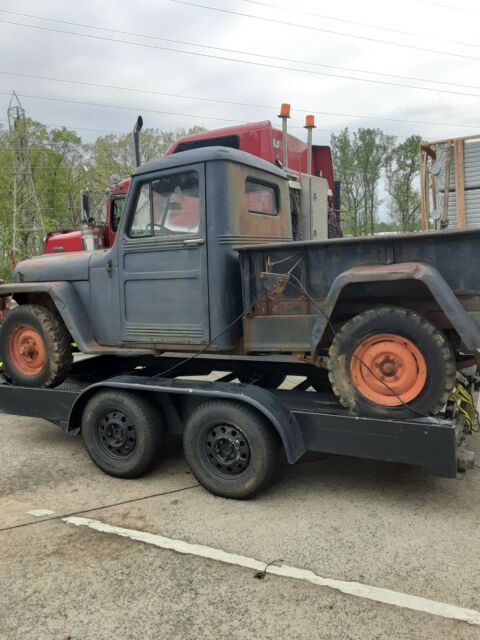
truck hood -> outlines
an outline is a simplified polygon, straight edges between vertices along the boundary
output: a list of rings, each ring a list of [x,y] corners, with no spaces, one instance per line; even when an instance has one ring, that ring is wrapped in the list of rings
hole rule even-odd
[[[14,273],[14,282],[40,282],[63,281],[75,281],[88,280],[89,263],[91,258],[91,252],[73,252],[59,255],[55,254],[51,254],[38,256],[22,261],[16,267]]]

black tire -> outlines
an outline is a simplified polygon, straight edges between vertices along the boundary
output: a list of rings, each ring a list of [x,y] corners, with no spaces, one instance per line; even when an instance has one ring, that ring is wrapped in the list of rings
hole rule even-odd
[[[122,478],[136,478],[145,474],[153,465],[159,456],[162,444],[163,436],[160,411],[150,400],[139,394],[118,390],[105,390],[97,393],[88,401],[82,415],[81,431],[85,447],[94,463],[107,474]]]
[[[228,498],[241,499],[251,498],[267,487],[273,477],[277,467],[279,444],[272,426],[252,408],[232,402],[220,400],[205,403],[197,407],[192,413],[186,423],[184,433],[184,453],[192,472],[197,479],[207,490],[216,495]]]
[[[381,307],[363,312],[347,322],[334,339],[330,347],[328,365],[330,381],[334,392],[344,406],[349,408],[353,414],[402,419],[422,415],[433,415],[442,410],[455,384],[456,371],[454,354],[444,335],[432,323],[413,311],[397,307]],[[413,345],[423,357],[425,366],[418,369],[418,374],[410,389],[412,394],[418,394],[399,406],[387,406],[373,401],[360,392],[354,380],[355,365],[351,363],[357,360],[356,372],[360,368],[363,375],[367,374],[376,386],[382,375],[385,382],[396,380],[398,370],[393,366],[394,372],[385,373],[384,362],[391,368],[393,361],[386,358],[375,372],[369,367],[364,366],[364,360],[354,355],[360,345],[365,345],[367,340],[373,344],[376,335],[391,334],[407,339],[409,345]],[[408,393],[404,393],[403,398],[408,397]]]
[[[7,313],[0,328],[0,351],[6,376],[16,385],[35,387],[53,387],[61,383],[69,373],[73,360],[71,341],[71,337],[62,320],[57,314],[43,306],[32,304],[25,304],[14,308]]]

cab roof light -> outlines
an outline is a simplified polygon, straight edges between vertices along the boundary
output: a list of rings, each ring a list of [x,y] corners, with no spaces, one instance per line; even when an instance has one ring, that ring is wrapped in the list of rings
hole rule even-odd
[[[282,103],[281,106],[280,113],[278,117],[283,118],[290,118],[290,115],[291,105],[287,103]]]
[[[304,128],[311,129],[316,128],[314,115],[306,115],[306,118]]]

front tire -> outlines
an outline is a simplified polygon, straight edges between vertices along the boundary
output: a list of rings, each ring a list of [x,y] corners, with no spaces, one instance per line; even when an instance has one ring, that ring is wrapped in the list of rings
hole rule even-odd
[[[136,478],[145,474],[155,463],[160,453],[162,442],[162,431],[160,411],[150,400],[138,394],[116,390],[105,390],[97,393],[87,403],[82,415],[81,431],[85,447],[94,463],[107,474],[122,478]]]
[[[453,351],[444,336],[432,323],[413,311],[397,307],[380,307],[363,312],[346,323],[334,339],[330,348],[328,365],[330,381],[334,392],[342,404],[355,414],[403,419],[438,413],[444,406],[455,384],[456,367]]]
[[[70,336],[61,318],[56,314],[43,306],[32,304],[25,304],[14,308],[6,314],[0,329],[0,348],[5,374],[15,385],[34,387],[53,387],[63,382],[70,370],[73,360]]]
[[[187,461],[195,477],[207,490],[216,495],[228,498],[241,499],[251,498],[268,486],[272,479],[277,466],[279,446],[271,425],[252,408],[228,401],[213,401],[202,404],[193,411],[186,424],[184,432],[184,450]]]

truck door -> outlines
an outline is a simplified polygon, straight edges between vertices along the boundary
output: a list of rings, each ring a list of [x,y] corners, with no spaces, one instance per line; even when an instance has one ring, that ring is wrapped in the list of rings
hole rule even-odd
[[[162,172],[136,182],[134,205],[124,227],[125,231],[119,249],[119,275],[122,339],[129,342],[153,343],[162,348],[172,345],[203,345],[209,342],[208,288],[206,246],[205,176],[204,165],[200,164]]]

